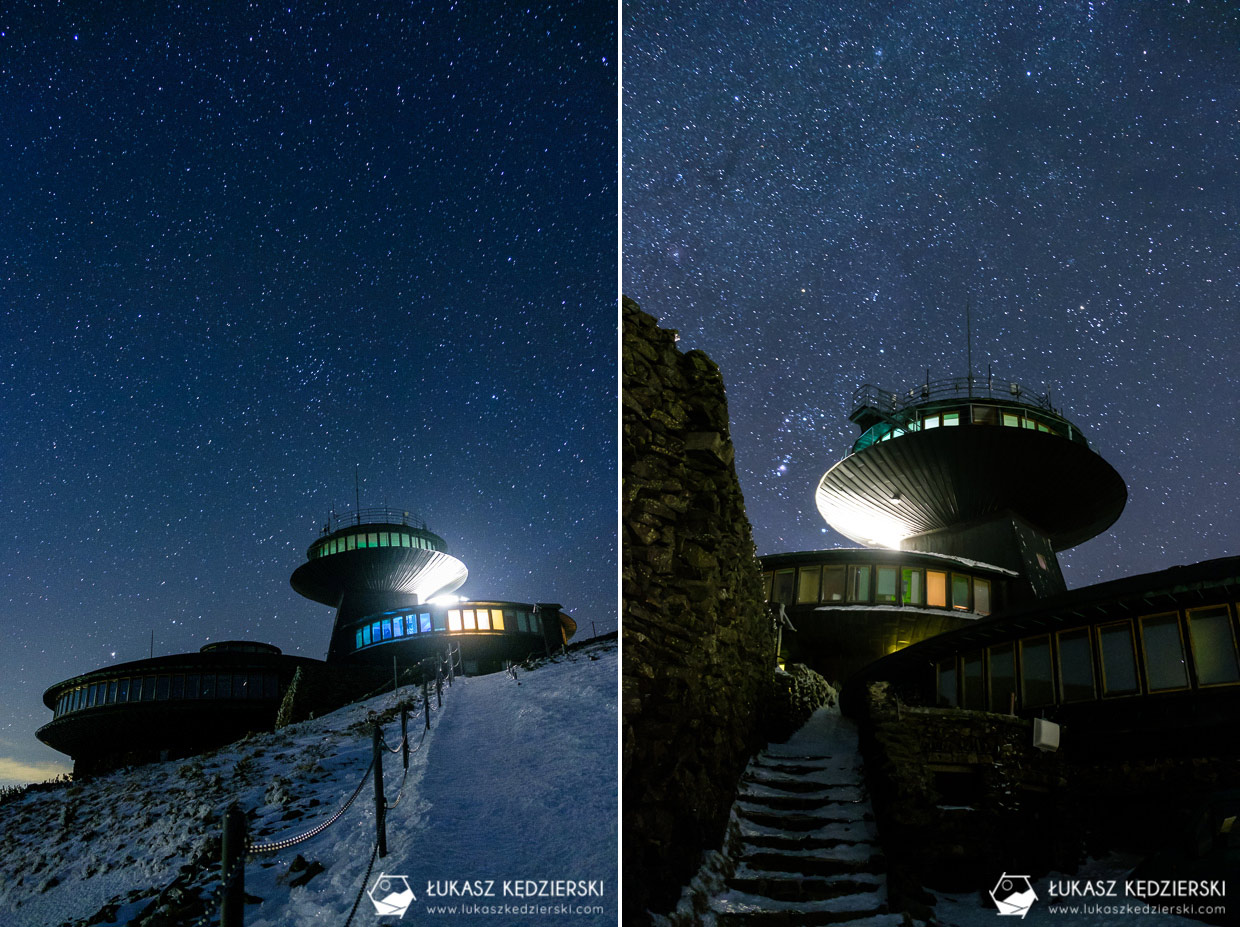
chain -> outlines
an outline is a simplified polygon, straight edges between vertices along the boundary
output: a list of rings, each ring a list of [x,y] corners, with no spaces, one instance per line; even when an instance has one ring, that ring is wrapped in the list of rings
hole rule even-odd
[[[373,756],[357,787],[352,794],[340,808],[332,816],[309,831],[295,837],[269,843],[259,844],[253,844],[247,849],[250,854],[268,853],[286,849],[313,837],[325,830],[345,813],[361,792],[374,765]]]
[[[376,842],[367,869],[357,896],[344,926],[349,927],[356,913],[357,909],[360,904],[362,896],[365,892],[378,852],[378,843]]]

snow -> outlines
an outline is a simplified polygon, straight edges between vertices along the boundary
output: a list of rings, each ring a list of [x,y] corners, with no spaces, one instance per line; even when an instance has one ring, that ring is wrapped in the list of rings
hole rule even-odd
[[[246,906],[246,927],[289,927],[308,923],[343,924],[360,892],[384,873],[406,875],[417,899],[406,916],[411,923],[541,925],[554,921],[585,927],[617,921],[617,647],[612,640],[571,652],[528,672],[457,679],[438,711],[432,694],[432,727],[424,737],[419,691],[403,689],[399,697],[419,696],[408,726],[414,750],[406,776],[398,753],[383,755],[389,852],[365,879],[375,841],[373,788],[369,775],[354,805],[324,832],[290,849],[252,857],[245,868],[246,893],[263,901]],[[250,832],[258,843],[302,834],[332,815],[362,781],[371,759],[371,717],[379,715],[386,742],[399,744],[398,693],[389,693],[271,734],[253,736],[212,754],[123,770],[0,805],[0,922],[7,927],[37,927],[89,919],[107,903],[119,906],[103,924],[128,924],[177,878],[191,897],[210,895],[218,886],[218,838],[222,814],[232,800],[251,813]],[[445,898],[447,905],[493,905],[495,913],[437,912],[426,892],[436,884],[492,889],[492,896]],[[301,888],[289,885],[300,874],[289,867],[297,856],[326,868]],[[380,924],[369,900],[363,896],[353,924]],[[528,889],[561,894],[530,898],[502,894],[506,882],[511,892]],[[591,897],[564,896],[569,891],[602,891]],[[570,913],[550,913],[567,904]]]

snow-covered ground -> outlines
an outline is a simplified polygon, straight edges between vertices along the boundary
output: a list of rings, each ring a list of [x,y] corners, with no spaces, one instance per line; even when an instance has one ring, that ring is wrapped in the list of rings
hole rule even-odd
[[[399,754],[384,755],[384,790],[391,807],[387,820],[388,854],[367,873],[375,843],[373,788],[369,776],[355,803],[326,831],[292,848],[251,858],[245,873],[247,895],[245,923],[257,927],[345,923],[361,890],[383,874],[405,876],[415,896],[404,923],[513,926],[559,923],[584,927],[617,922],[617,652],[614,640],[570,653],[532,671],[455,680],[424,739],[421,710],[409,720],[414,752],[405,778]],[[372,717],[379,716],[388,744],[401,740],[396,694],[389,693],[318,719],[238,742],[214,754],[129,769],[48,792],[33,792],[0,807],[0,923],[6,927],[42,927],[89,920],[104,925],[126,924],[157,907],[181,917],[218,887],[218,838],[223,811],[233,800],[251,814],[250,830],[258,843],[301,834],[332,815],[362,780],[370,761]],[[352,924],[400,924],[392,915],[381,919],[364,895]],[[324,869],[301,885],[291,885],[321,865]]]

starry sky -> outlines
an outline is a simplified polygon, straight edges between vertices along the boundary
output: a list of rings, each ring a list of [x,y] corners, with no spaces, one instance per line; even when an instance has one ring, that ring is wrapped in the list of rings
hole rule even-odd
[[[255,638],[310,657],[325,655],[334,612],[295,594],[287,581],[332,510],[352,508],[356,472],[363,506],[386,505],[419,513],[471,570],[462,595],[563,603],[587,635],[616,628],[615,306],[617,239],[616,18],[608,5],[558,0],[554,3],[224,4],[217,9],[71,3],[0,15],[0,502],[7,544],[0,575],[0,786],[62,772],[66,758],[35,741],[34,731],[52,718],[40,695],[53,682],[118,661],[160,654],[194,650],[212,639]]]
[[[681,349],[702,348],[719,363],[726,381],[738,469],[759,553],[853,545],[827,529],[814,508],[813,491],[822,473],[847,453],[859,430],[847,420],[854,389],[867,382],[893,391],[967,372],[966,305],[971,305],[973,370],[1047,393],[1127,481],[1128,508],[1111,530],[1060,557],[1069,587],[1240,552],[1235,537],[1240,445],[1240,23],[1234,4],[927,0],[809,4],[703,0],[630,6],[624,24],[624,289],[665,326],[681,330]]]

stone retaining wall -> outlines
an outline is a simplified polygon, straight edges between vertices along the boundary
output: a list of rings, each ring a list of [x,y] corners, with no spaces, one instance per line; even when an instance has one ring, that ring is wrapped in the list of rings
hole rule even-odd
[[[774,629],[765,605],[760,572],[735,470],[723,381],[716,365],[701,351],[680,352],[674,331],[659,328],[655,320],[626,298],[623,315],[623,699],[624,875],[626,924],[646,923],[646,911],[665,912],[675,904],[681,887],[697,870],[703,850],[720,846],[737,780],[760,743],[761,711],[774,662]]]

